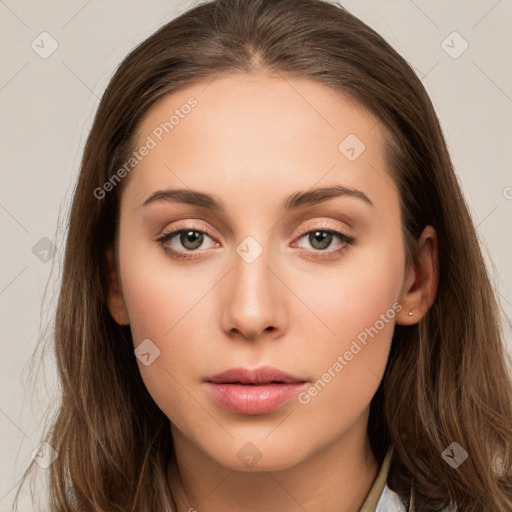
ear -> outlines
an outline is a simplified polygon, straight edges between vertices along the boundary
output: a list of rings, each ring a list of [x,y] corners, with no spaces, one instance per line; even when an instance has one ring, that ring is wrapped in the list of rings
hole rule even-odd
[[[129,325],[129,318],[127,309],[119,282],[118,270],[115,255],[114,248],[110,246],[106,249],[107,271],[107,303],[109,311],[113,319],[120,325]]]
[[[416,261],[410,263],[407,269],[401,296],[399,301],[402,306],[402,310],[397,315],[397,319],[396,323],[400,325],[411,325],[417,323],[420,319],[424,317],[434,301],[438,287],[439,275],[438,240],[436,230],[431,226],[426,226],[418,242],[416,253]]]

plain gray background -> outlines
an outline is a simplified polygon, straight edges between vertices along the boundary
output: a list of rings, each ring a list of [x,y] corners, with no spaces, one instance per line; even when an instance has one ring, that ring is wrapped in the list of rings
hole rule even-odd
[[[0,69],[1,153],[0,225],[2,242],[0,282],[0,302],[2,338],[0,364],[0,511],[9,511],[14,488],[39,441],[45,401],[58,399],[53,361],[48,360],[46,374],[48,381],[39,383],[36,393],[21,382],[34,372],[27,365],[47,316],[40,313],[44,290],[53,265],[52,280],[58,279],[66,227],[56,225],[65,222],[85,140],[103,90],[123,57],[137,44],[165,23],[194,4],[190,1],[77,0],[69,1],[0,0],[0,38],[3,62]],[[512,2],[508,0],[435,1],[417,0],[348,0],[341,3],[377,31],[413,65],[431,97],[442,124],[461,185],[472,212],[486,258],[491,266],[491,275],[505,314],[503,318],[508,347],[512,354],[512,335],[509,321],[512,311],[512,268],[510,264],[512,216],[511,144],[512,140],[512,73],[510,63],[512,44]],[[58,282],[50,286],[43,311],[52,313]],[[58,48],[48,56],[53,44]]]

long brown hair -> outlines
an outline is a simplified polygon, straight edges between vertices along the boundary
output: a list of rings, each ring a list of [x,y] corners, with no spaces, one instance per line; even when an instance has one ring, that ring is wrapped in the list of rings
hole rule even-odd
[[[340,6],[317,0],[219,0],[198,5],[162,27],[125,57],[105,91],[87,141],[71,211],[53,341],[62,394],[57,414],[43,437],[60,455],[48,469],[51,511],[135,511],[148,512],[172,510],[172,501],[166,479],[168,461],[174,455],[169,420],[153,401],[140,378],[129,327],[119,325],[110,317],[106,302],[105,250],[115,241],[123,181],[99,199],[97,191],[113,176],[133,151],[133,137],[143,114],[159,99],[190,84],[230,73],[266,69],[285,77],[306,78],[341,92],[377,117],[389,140],[385,148],[388,167],[400,196],[403,234],[407,261],[413,261],[416,242],[426,224],[434,227],[438,235],[440,280],[435,301],[423,320],[411,326],[396,325],[386,372],[371,404],[368,432],[373,451],[380,463],[390,445],[395,447],[387,483],[407,504],[414,482],[416,510],[439,510],[455,501],[461,511],[511,512],[512,506],[512,385],[506,364],[499,306],[482,256],[477,234],[454,171],[437,115],[422,84],[408,63],[377,33]],[[440,454],[455,441],[468,453],[468,458],[455,470]]]

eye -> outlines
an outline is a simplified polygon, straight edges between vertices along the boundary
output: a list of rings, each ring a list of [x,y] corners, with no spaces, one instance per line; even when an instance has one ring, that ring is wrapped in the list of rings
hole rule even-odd
[[[209,232],[206,230],[199,230],[192,226],[180,229],[176,229],[161,236],[157,241],[157,242],[161,244],[164,250],[171,258],[180,260],[193,259],[201,255],[198,250],[202,247],[206,238],[210,238]],[[180,249],[176,250],[172,245],[173,239],[176,239],[175,243],[181,244],[183,250]],[[188,252],[193,254],[185,254]]]
[[[307,241],[314,250],[308,249],[307,248],[306,253],[318,258],[323,259],[330,258],[343,253],[348,250],[350,246],[356,242],[355,238],[333,228],[329,225],[321,225],[312,230],[305,231],[299,236],[299,240],[306,238]],[[332,242],[337,239],[341,243],[341,247],[326,251],[325,249],[332,245]]]

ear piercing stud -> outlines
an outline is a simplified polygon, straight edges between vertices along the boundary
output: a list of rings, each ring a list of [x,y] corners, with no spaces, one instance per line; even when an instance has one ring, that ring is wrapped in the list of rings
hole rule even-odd
[[[413,316],[412,310],[410,311],[409,311],[408,315],[411,316]]]

